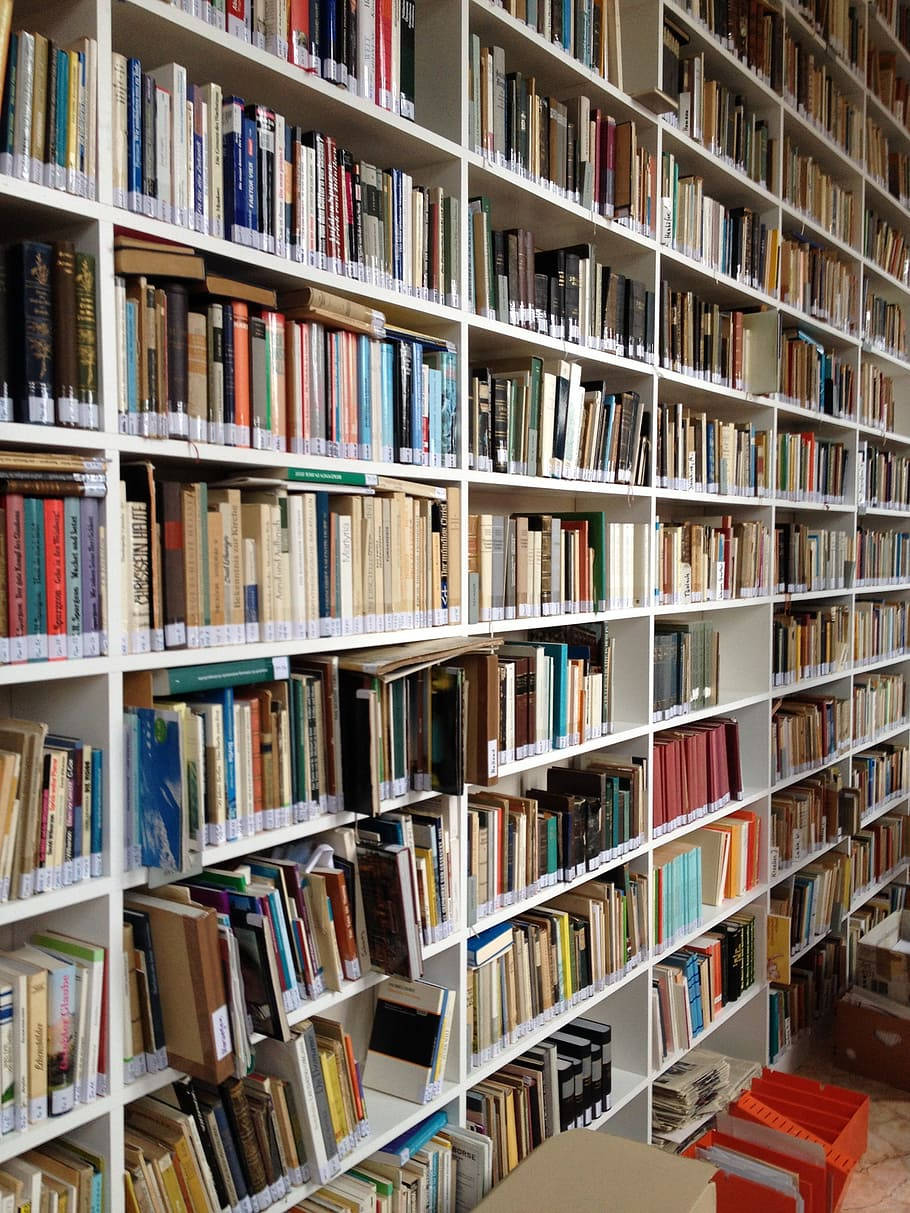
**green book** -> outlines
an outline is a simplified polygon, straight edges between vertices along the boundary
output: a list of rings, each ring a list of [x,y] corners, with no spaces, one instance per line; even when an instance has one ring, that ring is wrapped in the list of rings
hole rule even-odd
[[[290,467],[276,473],[276,478],[283,478],[290,482],[322,484],[334,484],[358,487],[374,487],[378,482],[378,478],[375,474],[361,472],[330,469]]]
[[[156,696],[180,695],[221,688],[253,684],[259,682],[282,680],[288,677],[288,663],[286,658],[263,658],[239,661],[177,667],[152,672],[152,693]]]

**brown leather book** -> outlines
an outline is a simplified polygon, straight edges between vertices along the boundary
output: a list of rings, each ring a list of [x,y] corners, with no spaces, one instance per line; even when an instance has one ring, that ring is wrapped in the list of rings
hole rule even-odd
[[[263,1192],[269,1187],[263,1160],[259,1151],[255,1129],[242,1080],[231,1079],[221,1085],[221,1092],[251,1193],[258,1194]]]

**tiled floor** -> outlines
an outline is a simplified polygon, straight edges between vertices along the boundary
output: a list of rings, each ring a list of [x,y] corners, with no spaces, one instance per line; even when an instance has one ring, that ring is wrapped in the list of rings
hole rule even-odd
[[[842,1205],[842,1213],[856,1213],[873,1209],[880,1213],[910,1213],[910,1092],[901,1091],[881,1083],[845,1072],[834,1065],[828,1049],[820,1047],[817,1055],[800,1068],[800,1074],[824,1082],[831,1082],[870,1095],[870,1126],[867,1152],[851,1176]]]

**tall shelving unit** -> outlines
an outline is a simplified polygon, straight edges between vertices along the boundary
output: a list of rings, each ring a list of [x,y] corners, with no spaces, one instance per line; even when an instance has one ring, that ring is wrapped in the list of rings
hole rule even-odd
[[[488,0],[420,0],[417,12],[417,123],[405,121],[215,29],[164,0],[37,0],[15,4],[15,22],[65,41],[87,33],[98,40],[99,181],[95,201],[0,177],[0,222],[5,238],[68,238],[97,257],[99,366],[104,428],[98,432],[0,424],[0,446],[104,452],[114,488],[122,462],[139,458],[200,470],[329,465],[359,471],[389,471],[381,465],[132,437],[118,432],[113,239],[116,225],[186,243],[271,286],[319,285],[371,303],[406,325],[452,340],[459,352],[459,468],[454,470],[394,466],[394,475],[458,484],[462,491],[462,574],[467,561],[467,514],[477,509],[604,509],[609,519],[654,524],[658,517],[693,518],[722,511],[767,523],[794,518],[821,525],[906,528],[907,513],[857,506],[855,469],[860,441],[910,453],[910,364],[865,342],[858,316],[855,335],[811,318],[613,221],[600,218],[550,188],[485,159],[469,146],[468,95],[469,36],[504,47],[509,65],[537,76],[542,89],[563,97],[582,92],[618,119],[635,118],[642,142],[658,157],[670,148],[715,198],[752,207],[782,231],[802,231],[849,260],[858,278],[910,314],[910,287],[880,269],[856,246],[844,245],[776,195],[747,178]],[[304,127],[328,130],[355,153],[408,170],[422,183],[440,185],[460,199],[461,307],[437,306],[120,210],[112,202],[110,105],[112,51],[185,64],[190,81],[216,80],[229,93],[271,105]],[[591,240],[602,259],[658,289],[663,278],[725,304],[766,304],[851,360],[857,375],[869,359],[895,378],[897,431],[889,433],[550,338],[474,315],[467,309],[467,201],[479,193],[491,197],[495,226],[528,226],[550,246]],[[467,470],[467,413],[471,366],[492,359],[521,360],[533,353],[579,360],[586,374],[638,392],[653,414],[658,401],[698,403],[724,417],[760,419],[769,430],[810,428],[846,442],[851,460],[844,506],[497,475]],[[110,1091],[98,1101],[0,1140],[0,1161],[63,1133],[75,1135],[110,1160],[109,1208],[119,1208],[124,1105],[169,1080],[159,1072],[126,1086],[116,1059],[122,1056],[120,943],[123,890],[143,883],[146,874],[123,871],[122,678],[129,672],[245,657],[339,650],[338,639],[147,654],[126,654],[116,608],[121,599],[120,516],[116,491],[105,501],[108,657],[0,668],[0,703],[8,714],[48,720],[55,731],[75,733],[107,751],[105,875],[97,880],[0,907],[0,943],[15,944],[44,921],[84,935],[109,947]],[[822,686],[850,697],[854,678],[877,668],[910,674],[910,653],[777,689],[772,684],[770,656],[773,612],[789,601],[847,604],[879,594],[907,596],[910,585],[884,586],[611,612],[606,617],[618,641],[615,734],[549,755],[522,760],[500,770],[502,788],[520,792],[549,763],[604,749],[650,757],[654,736],[677,722],[651,723],[653,620],[694,616],[713,620],[721,631],[720,703],[687,719],[732,713],[740,721],[745,799],[737,804],[759,812],[763,831],[760,882],[740,901],[706,909],[701,925],[665,953],[745,907],[757,916],[758,981],[698,1038],[740,1056],[766,1061],[768,1014],[764,929],[772,877],[768,830],[771,794],[798,779],[772,784],[770,716],[777,698]],[[424,1108],[368,1091],[372,1136],[352,1158],[364,1157],[439,1106],[463,1123],[467,1088],[579,1013],[589,1014],[613,1025],[614,1103],[597,1127],[647,1141],[652,1082],[674,1059],[656,1066],[651,1056],[651,970],[657,951],[594,999],[567,1010],[472,1072],[466,1022],[464,851],[455,852],[461,924],[448,939],[427,949],[427,976],[458,991],[458,1011],[443,1095]],[[664,11],[685,29],[717,77],[736,87],[768,121],[778,157],[787,133],[854,189],[860,215],[868,205],[910,237],[910,214],[878,182],[719,43],[675,0],[651,0],[658,34]],[[864,78],[832,54],[792,0],[777,0],[790,30],[830,64],[841,86],[902,150],[910,152],[910,135],[865,87]],[[343,813],[206,851],[205,863],[215,863],[354,819]],[[370,975],[303,1009],[363,1021],[381,976]],[[350,638],[350,645],[403,644],[429,637],[525,631],[528,619]],[[893,51],[910,78],[910,56],[870,4],[859,6],[869,44]],[[653,849],[711,818],[653,837],[621,861],[651,872]],[[464,838],[466,798],[447,798],[455,840]],[[489,926],[562,890],[546,890],[477,924]],[[852,756],[867,740],[818,768],[839,766],[849,783]],[[910,741],[907,721],[875,740]],[[908,811],[906,792],[875,811]],[[304,1194],[298,1190],[274,1208],[288,1208]],[[851,910],[876,891],[865,889]],[[576,622],[577,615],[540,623]]]

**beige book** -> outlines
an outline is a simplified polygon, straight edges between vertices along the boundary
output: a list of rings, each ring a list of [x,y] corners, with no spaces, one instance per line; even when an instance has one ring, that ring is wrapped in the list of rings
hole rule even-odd
[[[41,34],[34,33],[34,54],[31,139],[30,153],[32,160],[32,181],[43,185],[43,168],[45,157],[46,119],[48,63],[48,39]]]
[[[241,519],[243,539],[253,541],[254,547],[256,584],[258,588],[259,622],[259,640],[272,642],[275,638],[274,613],[274,601],[271,529],[269,505],[244,501],[241,506]]]
[[[224,572],[224,563],[225,543],[223,529],[223,519],[219,510],[208,510],[207,515],[207,530],[210,601],[210,617],[214,643],[219,644],[227,643],[226,631],[227,619],[225,596],[226,590]]]

